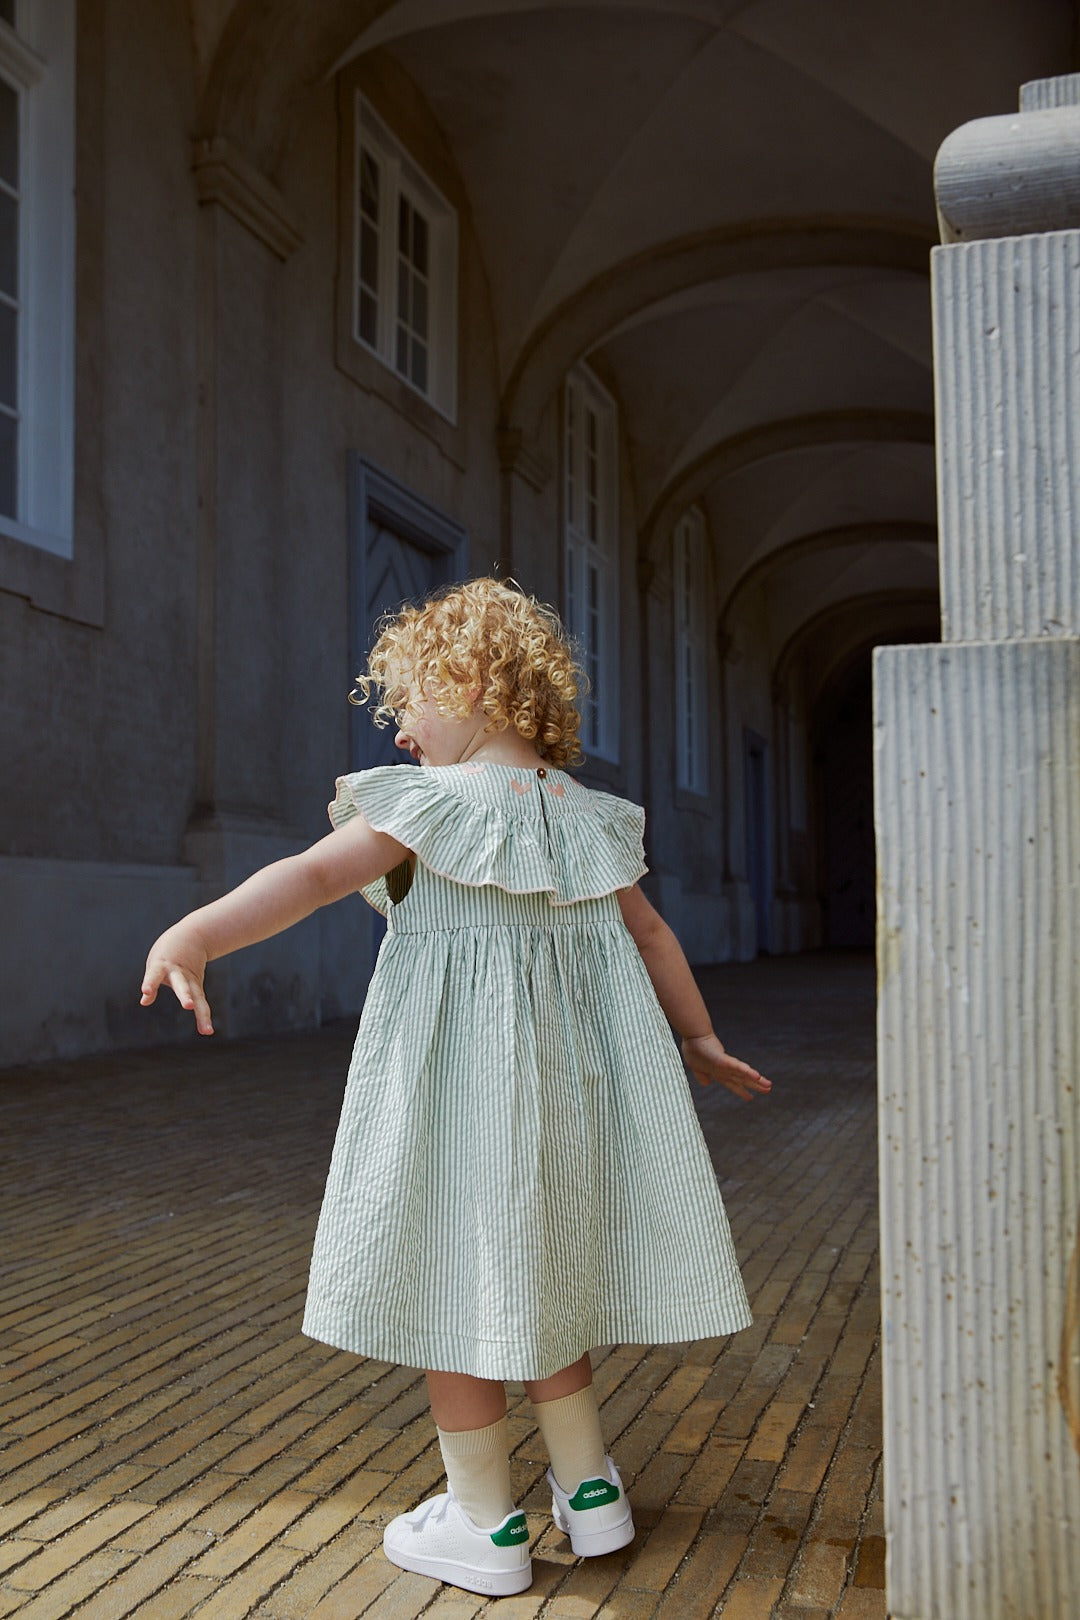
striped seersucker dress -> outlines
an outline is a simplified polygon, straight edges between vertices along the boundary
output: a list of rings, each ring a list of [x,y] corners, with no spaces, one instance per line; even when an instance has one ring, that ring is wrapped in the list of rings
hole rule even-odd
[[[676,1046],[614,895],[643,875],[643,811],[623,800],[585,788],[564,772],[475,763],[440,767],[388,766],[341,778],[330,818],[339,826],[358,811],[417,853],[413,884],[395,905],[382,879],[366,896],[388,915],[388,928],[361,1018],[313,1254],[304,1332],[331,1345],[392,1362],[500,1379],[545,1378],[599,1344],[683,1341],[733,1332],[751,1319],[723,1207]]]

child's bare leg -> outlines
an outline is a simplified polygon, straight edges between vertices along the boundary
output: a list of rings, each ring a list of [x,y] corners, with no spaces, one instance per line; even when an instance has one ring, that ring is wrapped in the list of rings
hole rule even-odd
[[[526,1381],[524,1386],[529,1399],[534,1405],[555,1400],[576,1393],[592,1384],[592,1370],[590,1358],[587,1352],[575,1363],[544,1379]]]
[[[478,1429],[498,1421],[506,1412],[505,1388],[501,1382],[478,1378],[468,1374],[429,1370],[426,1375],[430,1403],[435,1422],[441,1431],[450,1432]]]
[[[428,1390],[448,1482],[453,1493],[475,1525],[487,1527],[499,1524],[514,1507],[510,1487],[505,1388],[502,1383],[458,1373],[427,1371]]]

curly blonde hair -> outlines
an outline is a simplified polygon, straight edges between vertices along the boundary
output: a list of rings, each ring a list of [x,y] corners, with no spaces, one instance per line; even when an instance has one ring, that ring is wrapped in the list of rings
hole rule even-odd
[[[417,606],[408,606],[380,621],[378,638],[369,656],[367,672],[359,676],[349,701],[372,707],[374,723],[382,728],[409,708],[410,695],[428,694],[443,717],[466,718],[478,706],[489,718],[488,731],[513,728],[555,767],[578,764],[584,758],[579,743],[580,716],[576,701],[585,683],[556,610],[538,602],[514,583],[484,577],[449,586]]]

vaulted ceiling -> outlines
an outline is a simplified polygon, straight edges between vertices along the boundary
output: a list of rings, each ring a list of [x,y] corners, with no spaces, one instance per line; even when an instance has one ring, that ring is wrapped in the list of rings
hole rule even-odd
[[[355,57],[388,52],[427,104],[459,173],[490,286],[505,425],[535,438],[568,366],[587,357],[617,396],[643,554],[665,545],[678,512],[696,500],[708,514],[724,616],[735,622],[742,592],[762,592],[777,658],[804,634],[843,638],[865,621],[879,637],[892,599],[896,634],[933,626],[936,585],[929,254],[937,238],[931,168],[938,145],[960,123],[1015,108],[1021,82],[1072,71],[1075,19],[1073,0],[546,0],[205,0],[193,8],[202,69],[202,133],[223,133],[272,176],[315,87]]]

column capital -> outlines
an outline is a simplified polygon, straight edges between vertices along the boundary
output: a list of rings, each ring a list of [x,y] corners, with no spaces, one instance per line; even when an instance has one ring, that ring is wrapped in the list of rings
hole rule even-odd
[[[1056,104],[1031,96],[1024,101],[1035,109],[974,120],[953,131],[940,146],[935,163],[934,182],[941,239],[947,245],[983,239],[1027,235],[1080,228],[1080,104]],[[1059,81],[1040,81],[1026,89],[1034,90]]]
[[[194,141],[192,162],[199,203],[219,203],[284,262],[302,241],[301,234],[289,216],[285,200],[281,193],[233,144],[221,137]]]
[[[519,476],[535,491],[542,492],[552,477],[551,462],[537,443],[528,439],[522,429],[513,425],[503,425],[497,429],[497,447],[501,470]]]

